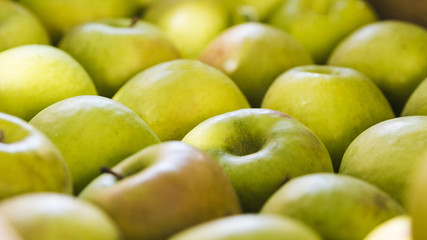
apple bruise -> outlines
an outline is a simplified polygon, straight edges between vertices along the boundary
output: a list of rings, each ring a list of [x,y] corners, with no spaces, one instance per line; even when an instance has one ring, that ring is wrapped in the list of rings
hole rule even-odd
[[[122,175],[115,172],[110,168],[105,166],[102,166],[100,170],[101,174],[107,173],[112,175],[116,177],[118,180],[122,180],[124,177]]]

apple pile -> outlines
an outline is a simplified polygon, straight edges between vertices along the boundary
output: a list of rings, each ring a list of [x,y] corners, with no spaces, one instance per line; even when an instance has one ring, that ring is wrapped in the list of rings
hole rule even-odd
[[[330,0],[0,0],[0,170],[0,240],[224,240],[228,239],[243,240],[427,240],[427,0],[419,1],[413,6],[403,1]],[[397,6],[404,12],[414,12],[414,17],[391,11]]]

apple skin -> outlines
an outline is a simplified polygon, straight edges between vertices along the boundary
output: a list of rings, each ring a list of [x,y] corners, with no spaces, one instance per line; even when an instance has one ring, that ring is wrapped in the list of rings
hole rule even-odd
[[[345,153],[338,173],[354,176],[375,185],[387,193],[403,205],[406,205],[405,198],[408,190],[411,186],[411,177],[414,173],[423,154],[427,148],[427,116],[410,116],[406,117],[400,117],[381,122],[369,128],[360,134],[350,145]]]
[[[150,145],[161,142],[158,138],[145,122],[141,119],[132,111],[128,108],[117,102],[105,97],[88,95],[69,98],[51,105],[44,109],[31,119],[30,124],[34,126],[45,134],[59,149],[62,153],[70,169],[72,176],[74,189],[74,193],[77,194],[91,181],[99,175],[100,170],[102,166],[112,167],[125,158]]]
[[[277,110],[290,115],[300,121],[314,132],[326,146],[332,158],[335,171],[338,171],[342,156],[351,141],[367,128],[377,123],[394,117],[393,111],[383,94],[371,80],[361,73],[349,68],[336,67],[321,65],[311,65],[292,68],[279,76],[270,87],[263,100],[262,107]]]
[[[425,79],[424,79],[412,93],[409,98],[405,104],[404,108],[403,108],[401,116],[406,116],[423,115],[427,115],[427,78]]]
[[[288,34],[280,29],[261,23],[251,22],[236,25],[226,30],[212,41],[201,54],[200,59],[203,62],[221,70],[234,80],[249,101],[252,107],[259,107],[266,91],[273,81],[278,76],[286,70],[295,66],[311,64],[313,63],[311,56],[303,47],[301,44]]]
[[[407,22],[392,20],[380,21],[366,25],[354,32],[345,39],[335,48],[328,61],[329,65],[348,67],[355,69],[363,73],[373,80],[376,84],[383,92],[391,104],[396,115],[400,115],[403,107],[410,95],[414,90],[427,76],[427,30],[417,25]]]
[[[65,161],[60,152],[45,135],[23,120],[11,115],[0,112],[0,167],[5,170],[0,176],[0,199],[4,199],[13,196],[29,192],[52,192],[71,193],[72,183],[69,171]]]
[[[113,100],[120,102],[134,111],[145,121],[162,141],[171,140],[181,140],[184,135],[202,121],[213,116],[230,111],[249,107],[247,100],[232,80],[220,71],[208,65],[195,60],[185,59],[180,59],[159,64],[145,70],[135,76],[130,80],[113,96]]]
[[[100,95],[108,97],[112,97],[117,90],[129,79],[139,72],[147,68],[162,62],[179,58],[180,54],[173,44],[166,37],[164,33],[156,26],[143,21],[138,21],[132,24],[133,19],[119,18],[113,19],[105,19],[94,22],[87,23],[74,28],[66,33],[59,43],[59,48],[67,52],[82,64],[92,78]]]
[[[321,240],[320,236],[310,228],[301,222],[288,217],[273,215],[243,214],[245,215],[230,216],[200,224],[189,228],[172,236],[169,240],[244,240],[281,240],[285,239],[302,240]]]
[[[388,220],[382,223],[373,229],[363,240],[412,240],[411,227],[411,219],[410,215],[404,214],[406,215],[401,215]]]
[[[23,4],[38,16],[48,31],[54,43],[56,43],[62,36],[65,32],[78,25],[95,20],[104,18],[127,17],[132,16],[135,12],[134,6],[131,0],[75,0],[71,1],[65,0],[18,0],[18,2]]]
[[[135,239],[148,240],[166,239],[177,232],[200,223],[218,218],[241,213],[237,196],[229,180],[222,171],[219,165],[205,153],[187,144],[177,141],[169,141],[148,147],[122,161],[110,171],[116,174],[105,173],[97,178],[80,193],[80,198],[94,203],[102,208],[115,220],[126,239],[131,240]]]
[[[11,1],[0,1],[0,52],[13,47],[29,44],[49,44],[50,42],[49,36],[46,30],[38,18],[21,4]]]
[[[266,203],[261,210],[260,214],[274,214],[291,217],[301,221],[311,227],[320,234],[323,239],[336,240],[360,240],[374,228],[383,222],[399,215],[406,213],[403,207],[383,191],[373,185],[359,179],[352,177],[343,175],[328,173],[318,173],[306,175],[293,179],[281,187]]]
[[[244,212],[258,212],[267,199],[283,184],[293,178],[305,174],[317,172],[333,172],[332,162],[324,144],[305,126],[290,116],[274,110],[248,108],[221,114],[204,121],[189,132],[182,141],[192,145],[210,154],[220,165],[231,181],[239,197]]]
[[[30,194],[25,194],[3,200],[0,205],[0,213],[11,226],[26,240],[56,240],[60,239],[65,240],[117,240],[121,239],[117,227],[112,219],[100,209],[94,205],[87,202],[68,195],[49,193],[32,193]]]
[[[23,45],[0,52],[0,112],[11,114],[28,121],[41,110],[58,101],[77,95],[96,95],[97,92],[91,78],[80,64],[68,54],[61,50],[52,46],[44,45]]]
[[[271,15],[267,22],[286,31],[302,44],[310,53],[317,64],[324,64],[337,44],[347,36],[360,27],[378,20],[374,10],[366,1],[362,0],[288,0],[282,2],[280,6]]]
[[[12,226],[5,220],[3,216],[0,215],[0,239],[5,240],[23,240]]]

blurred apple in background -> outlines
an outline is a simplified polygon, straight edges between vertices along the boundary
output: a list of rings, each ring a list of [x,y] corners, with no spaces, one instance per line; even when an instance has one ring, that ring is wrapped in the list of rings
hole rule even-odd
[[[427,30],[411,23],[399,21],[379,21],[365,26],[354,32],[341,42],[335,49],[328,60],[328,64],[332,65],[348,67],[358,70],[372,79],[383,92],[391,104],[396,115],[400,115],[403,107],[410,95],[414,90],[427,76]]]
[[[27,7],[39,17],[48,31],[54,43],[56,43],[66,31],[75,26],[91,21],[104,18],[125,17],[134,16],[135,8],[132,0],[75,0],[71,1],[67,0],[17,0]]]
[[[230,11],[222,1],[216,0],[161,0],[155,2],[146,9],[143,18],[158,25],[175,44],[185,58],[197,58],[208,42],[230,25]]]
[[[287,115],[277,111],[266,109],[259,109],[247,108],[218,115],[201,123],[189,132],[182,141],[190,144],[210,154],[221,166],[225,173],[231,181],[239,197],[244,212],[258,212],[267,199],[286,182],[295,177],[313,172],[333,172],[332,162],[325,146],[308,128],[296,120]]]
[[[43,110],[31,119],[30,123],[45,134],[59,149],[62,153],[70,169],[72,176],[75,194],[79,193],[88,183],[100,174],[100,169],[105,166],[109,167],[113,166],[125,158],[150,145],[159,143],[159,139],[144,121],[139,118],[135,113],[126,107],[119,103],[107,98],[99,96],[76,96],[53,104]]]
[[[12,226],[5,220],[3,216],[0,215],[0,239],[5,240],[23,240]]]
[[[168,40],[163,32],[156,26],[143,21],[136,21],[132,19],[120,18],[113,19],[105,19],[84,24],[72,29],[64,35],[59,44],[59,48],[67,52],[82,64],[92,78],[97,88],[99,94],[111,98],[114,94],[123,84],[137,73],[147,68],[159,63],[179,58],[180,54],[172,43]]]
[[[77,240],[121,240],[119,231],[113,221],[99,208],[87,202],[75,198],[71,196],[49,193],[34,193],[32,194],[25,194],[3,200],[0,205],[0,213],[11,226],[21,235],[24,240]]]
[[[25,120],[29,120],[41,110],[50,105],[58,101],[77,95],[96,95],[97,91],[90,77],[84,69],[78,62],[65,52],[57,48],[46,45],[26,45],[13,48],[0,52],[0,111],[17,116]]]
[[[266,91],[276,77],[288,69],[295,66],[311,64],[313,63],[311,56],[295,39],[285,32],[280,29],[261,23],[243,23],[228,29],[221,34],[212,41],[201,54],[200,59],[203,62],[223,71],[234,81],[246,96],[252,107],[259,107]]]
[[[262,107],[277,110],[290,115],[300,121],[314,132],[326,146],[334,163],[334,170],[338,171],[342,156],[350,143],[364,130],[377,123],[394,117],[393,111],[383,94],[369,78],[359,72],[349,68],[315,65],[296,67],[289,70],[277,78],[270,87],[263,100]]]
[[[424,79],[412,93],[406,103],[402,111],[402,116],[421,115],[427,115],[427,78],[425,79]]]
[[[136,75],[130,80],[114,95],[113,99],[125,105],[134,111],[146,122],[162,141],[169,140],[181,140],[184,135],[201,122],[216,115],[235,110],[249,107],[247,100],[233,81],[220,71],[208,65],[202,63],[196,60],[181,59],[167,62],[156,65]]]
[[[373,229],[363,240],[412,240],[411,225],[411,219],[409,215],[405,214],[406,215],[401,215],[388,220],[382,223]]]
[[[46,30],[37,17],[31,12],[22,5],[18,3],[10,1],[0,1],[0,52],[6,49],[22,45],[29,44],[49,44],[50,42],[49,36]]]
[[[353,177],[329,173],[319,173],[301,176],[293,179],[281,187],[266,203],[261,210],[261,214],[276,214],[291,217],[301,221],[314,229],[321,235],[323,239],[336,240],[360,240],[374,228],[383,222],[394,217],[405,213],[405,210],[387,194],[373,185]]]
[[[230,182],[216,162],[202,151],[180,141],[171,141],[147,147],[139,152],[122,161],[116,166],[97,178],[86,187],[80,195],[80,198],[94,203],[106,211],[116,222],[127,240],[156,240],[165,239],[178,232],[194,225],[207,221],[240,213],[240,208],[237,196]]]
[[[363,25],[376,21],[377,17],[375,12],[371,6],[364,0],[284,0],[273,12],[267,22],[272,25],[279,27],[288,32],[306,48],[313,57],[317,64],[323,64],[327,61],[328,57],[337,44],[346,36]]]
[[[55,145],[52,144],[46,136],[26,122],[14,116],[2,113],[0,113],[0,167],[3,171],[0,177],[0,199],[29,192],[49,191],[56,192],[71,193],[72,188],[72,184],[69,171],[63,157]]]
[[[288,217],[272,215],[264,215],[246,214],[237,216],[225,217],[220,219],[214,220],[191,227],[169,238],[169,240],[232,240],[281,240],[285,239],[296,240],[321,240],[320,236],[310,228],[303,223],[294,219]]]
[[[405,197],[410,186],[410,180],[417,168],[423,154],[427,149],[427,116],[409,116],[396,118],[381,122],[369,128],[360,134],[350,145],[345,152],[339,172],[339,173],[353,176],[364,180],[380,188],[403,205],[406,205],[405,201]]]

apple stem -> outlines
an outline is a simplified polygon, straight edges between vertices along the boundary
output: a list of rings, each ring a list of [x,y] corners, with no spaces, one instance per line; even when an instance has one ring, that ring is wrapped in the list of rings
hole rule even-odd
[[[100,171],[103,175],[103,173],[107,173],[111,174],[117,178],[119,180],[123,179],[124,177],[121,175],[115,172],[110,168],[105,166],[104,166],[102,167],[101,167]]]
[[[140,19],[140,17],[138,16],[134,16],[136,17],[133,17],[129,26],[129,27],[133,27]]]
[[[4,135],[4,131],[2,130],[0,130],[0,143],[4,141],[5,136]]]

